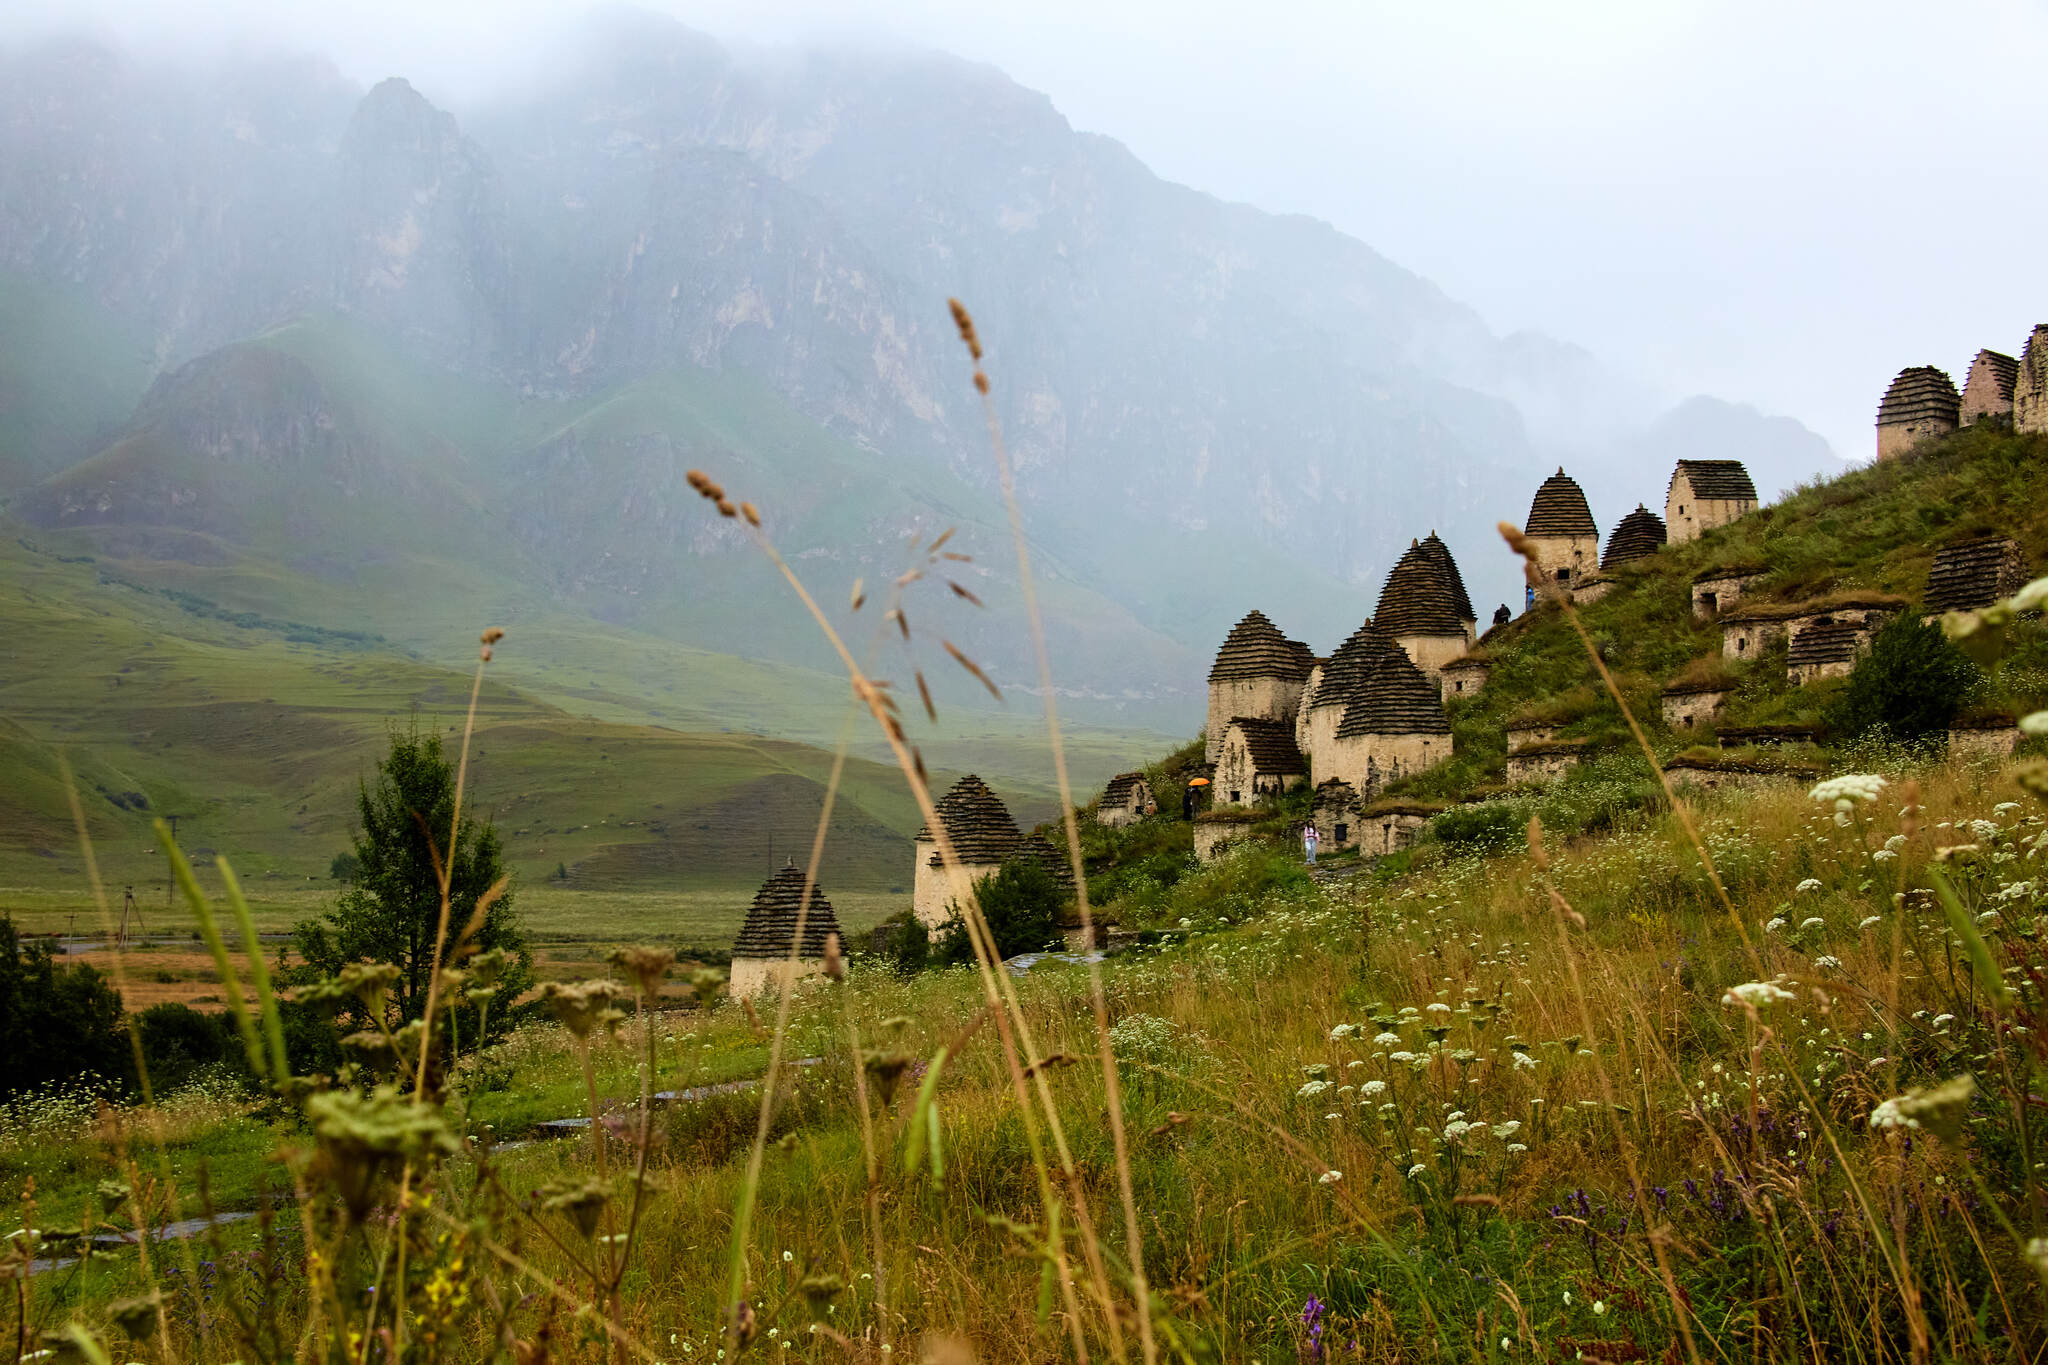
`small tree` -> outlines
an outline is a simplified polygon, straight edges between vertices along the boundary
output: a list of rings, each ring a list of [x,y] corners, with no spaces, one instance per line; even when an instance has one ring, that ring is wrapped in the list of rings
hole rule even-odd
[[[1948,729],[1968,693],[1982,677],[1977,667],[1946,637],[1938,623],[1923,622],[1911,613],[1902,613],[1876,633],[1869,653],[1857,663],[1846,688],[1828,716],[1831,728],[1842,737],[1856,737],[1881,724],[1896,739],[1912,742]]]
[[[995,942],[998,958],[1062,947],[1058,924],[1065,897],[1062,887],[1040,860],[1026,856],[1014,856],[1004,862],[997,872],[976,882],[976,895]],[[971,961],[972,946],[956,908],[952,920],[932,948],[932,955],[940,961]]]
[[[457,775],[436,734],[413,731],[392,734],[389,755],[377,765],[376,780],[359,786],[358,824],[352,850],[358,864],[353,879],[325,916],[296,925],[295,943],[311,972],[331,977],[349,962],[389,963],[398,973],[389,996],[396,1022],[413,1020],[423,1014],[433,967],[441,903],[439,857],[449,858],[448,953],[471,919],[482,896],[501,879],[501,848],[493,825],[465,815],[448,849]],[[531,957],[514,914],[509,887],[491,904],[467,947],[470,951],[506,950],[513,964],[501,982],[500,1000],[513,1000],[531,981]],[[503,1019],[506,1012],[494,1009],[492,1019]]]
[[[105,976],[89,965],[59,966],[48,944],[22,945],[11,918],[0,917],[0,1093],[7,1093],[90,1072],[110,1081],[132,1080],[132,1049],[123,1031],[123,1001]]]

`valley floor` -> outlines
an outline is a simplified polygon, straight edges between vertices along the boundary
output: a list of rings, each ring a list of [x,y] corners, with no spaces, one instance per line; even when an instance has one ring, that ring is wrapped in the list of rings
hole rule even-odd
[[[743,1258],[749,1355],[788,1358],[1040,1360],[1140,1356],[1128,1247],[1142,1249],[1156,1350],[1168,1359],[2026,1360],[2048,1345],[2041,1108],[2040,814],[2003,768],[1943,763],[1897,768],[1844,810],[1792,787],[1705,797],[1694,812],[1726,901],[1671,813],[1633,812],[1597,834],[1469,856],[1426,845],[1363,876],[1314,885],[1285,854],[1252,848],[1125,902],[1126,923],[1163,931],[1163,946],[1101,964],[1128,1158],[1116,1150],[1086,967],[1052,962],[999,982],[1016,1007],[989,1012],[986,983],[967,968],[906,981],[857,960],[847,982],[802,992],[789,1023],[780,1079]],[[406,1268],[385,1270],[414,1333],[409,1358],[471,1358],[495,1337],[566,1359],[603,1356],[601,1263],[626,1257],[617,1320],[636,1359],[717,1360],[728,1251],[758,1117],[759,1089],[736,1085],[649,1109],[648,1178],[633,1222],[639,1093],[745,1082],[767,1069],[775,1011],[723,1005],[633,1017],[612,1037],[534,1023],[459,1068],[449,1116],[468,1142],[432,1171],[432,1211],[408,1220]],[[0,1166],[32,1225],[134,1219],[134,1201],[109,1212],[92,1190],[121,1163],[160,1221],[193,1212],[200,1168],[219,1208],[251,1208],[312,1170],[289,1153],[335,1150],[320,1133],[206,1089],[167,1098],[160,1119],[58,1096],[8,1113]],[[153,1252],[169,1335],[130,1347],[143,1359],[248,1360],[273,1339],[222,1305],[263,1301],[288,1354],[312,1297],[301,1240],[374,1264],[398,1245],[381,1217],[338,1245],[331,1206],[304,1229],[297,1205]],[[147,1287],[132,1248],[30,1278],[30,1326],[105,1322],[106,1304]],[[550,1142],[535,1124],[588,1110],[607,1122]],[[1018,1089],[1005,1046],[1051,1061]],[[1975,1094],[1891,1101],[1969,1076]],[[1956,912],[1929,894],[1937,870],[1956,889]],[[1137,1223],[1121,1212],[1120,1160]]]

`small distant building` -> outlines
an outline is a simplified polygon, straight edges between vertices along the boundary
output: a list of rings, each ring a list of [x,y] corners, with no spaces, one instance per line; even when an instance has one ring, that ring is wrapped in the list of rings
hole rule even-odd
[[[1225,729],[1235,716],[1293,723],[1316,659],[1306,645],[1286,638],[1261,611],[1253,610],[1230,630],[1209,673],[1209,701],[1205,737],[1205,761],[1218,762]]]
[[[2015,385],[2020,363],[2013,357],[1986,349],[1977,353],[1966,376],[1959,413],[1960,425],[1968,426],[1985,419],[2010,423],[2013,414]]]
[[[1218,805],[1248,805],[1278,795],[1308,780],[1309,765],[1295,741],[1292,724],[1249,717],[1234,717],[1225,728],[1222,750],[1218,757],[1213,789]]]
[[[1824,678],[1843,677],[1852,672],[1858,659],[1868,648],[1871,632],[1855,622],[1824,616],[1810,621],[1789,641],[1787,652],[1787,676],[1792,685],[1803,686]]]
[[[1507,780],[1513,784],[1549,783],[1561,777],[1566,770],[1580,761],[1588,747],[1588,741],[1576,739],[1551,739],[1523,745],[1508,752],[1506,763]]]
[[[1540,574],[1568,592],[1576,578],[1592,572],[1598,566],[1600,547],[1597,529],[1582,488],[1559,467],[1557,473],[1544,481],[1534,498],[1523,531],[1531,543],[1531,558]],[[1526,600],[1530,606],[1535,602],[1534,587],[1528,589]]]
[[[1096,819],[1099,824],[1110,827],[1128,826],[1157,813],[1157,801],[1142,772],[1128,772],[1112,777],[1098,804]]]
[[[1763,763],[1690,752],[1673,758],[1663,765],[1666,776],[1675,788],[1696,791],[1710,791],[1726,789],[1749,790],[1808,784],[1818,779],[1821,770],[1815,765],[1794,763]]]
[[[1665,518],[1671,544],[1687,543],[1708,531],[1728,524],[1755,510],[1759,502],[1755,486],[1744,465],[1738,460],[1682,460],[1677,463],[1668,488]]]
[[[1388,856],[1412,845],[1421,832],[1443,808],[1433,803],[1383,799],[1373,803],[1361,812],[1362,829],[1359,844],[1362,854],[1369,857]]]
[[[1555,738],[1559,727],[1555,723],[1524,720],[1511,717],[1504,728],[1506,742],[1510,750],[1547,742]]]
[[[1674,730],[1689,730],[1711,724],[1719,713],[1732,689],[1731,681],[1716,677],[1703,677],[1691,680],[1675,682],[1664,688],[1661,698],[1662,712],[1667,726]]]
[[[1476,697],[1482,690],[1490,673],[1490,659],[1482,652],[1472,651],[1444,665],[1440,672],[1443,700],[1447,703],[1454,698]]]
[[[2018,363],[2013,394],[2013,424],[2015,431],[2026,433],[2048,433],[2048,323],[2034,327]]]
[[[949,790],[935,808],[960,865],[958,881],[944,866],[936,837],[928,824],[920,828],[914,844],[913,911],[919,921],[935,934],[950,918],[952,906],[963,898],[975,881],[998,872],[1004,861],[1017,852],[1025,841],[1004,804],[979,777],[970,773]]]
[[[1882,399],[1877,418],[1877,459],[1882,460],[1905,454],[1924,441],[1953,433],[1959,425],[1961,400],[1950,377],[1936,366],[1904,368],[1895,378]]]
[[[1996,713],[1956,718],[1948,729],[1949,750],[1952,755],[1971,757],[2008,758],[2014,753],[2020,738],[2020,733],[2011,714]]]
[[[2017,591],[2029,581],[2027,559],[2016,541],[1994,534],[1954,543],[1939,550],[1930,568],[1921,607],[1927,615],[1980,609]]]
[[[1621,564],[1649,557],[1657,553],[1667,542],[1666,522],[1640,505],[1622,519],[1610,534],[1600,567],[1603,571],[1610,570]]]
[[[1717,744],[1723,749],[1761,748],[1803,744],[1818,744],[1823,732],[1818,725],[1800,723],[1764,723],[1745,726],[1723,726],[1717,732]]]
[[[1693,615],[1700,619],[1709,619],[1727,610],[1744,597],[1769,572],[1763,565],[1729,566],[1707,570],[1696,577],[1692,587]]]
[[[1476,640],[1476,620],[1459,572],[1446,546],[1433,530],[1427,539],[1414,542],[1388,574],[1372,621],[1379,631],[1408,654],[1410,660],[1428,676],[1435,679],[1442,665],[1464,654]]]
[[[1361,806],[1354,789],[1341,778],[1330,778],[1317,785],[1311,818],[1317,830],[1320,845],[1331,852],[1354,846],[1359,842]]]
[[[803,894],[806,873],[791,862],[773,874],[758,890],[734,945],[729,982],[730,993],[735,999],[753,996],[778,987],[791,972],[790,951],[796,945],[795,979],[822,974],[828,939],[837,936],[845,943],[834,910],[815,883],[806,906]],[[803,923],[799,937],[800,908]]]

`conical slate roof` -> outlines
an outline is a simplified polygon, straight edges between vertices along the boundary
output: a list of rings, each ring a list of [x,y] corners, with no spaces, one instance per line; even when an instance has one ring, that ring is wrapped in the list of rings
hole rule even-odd
[[[1560,468],[1556,474],[1545,480],[1534,497],[1523,533],[1532,537],[1556,537],[1597,536],[1597,530],[1582,488]]]
[[[1105,808],[1120,806],[1128,803],[1134,788],[1143,784],[1145,780],[1142,772],[1134,771],[1115,775],[1108,783],[1100,804]]]
[[[791,863],[774,873],[759,889],[733,947],[734,958],[787,958],[796,935],[799,906],[802,899],[805,871]],[[816,959],[824,956],[828,936],[842,934],[834,910],[814,883],[804,922],[799,957]]]
[[[2020,363],[2014,357],[1985,349],[1979,351],[1968,370],[1963,395],[1963,409],[1975,412],[2010,412]]]
[[[1324,665],[1322,674],[1309,701],[1310,708],[1347,705],[1383,660],[1402,653],[1372,620],[1368,620],[1343,642]]]
[[[1233,717],[1229,725],[1243,734],[1254,769],[1259,773],[1283,775],[1308,772],[1308,766],[1296,743],[1292,725],[1284,722],[1247,717]]]
[[[1938,418],[1952,424],[1958,422],[1961,400],[1950,377],[1936,366],[1904,368],[1893,381],[1881,401],[1877,421],[1879,426],[1900,425]]]
[[[1375,668],[1350,702],[1335,734],[1341,738],[1378,734],[1442,734],[1450,732],[1442,707],[1440,686],[1431,682],[1404,654],[1398,652]]]
[[[961,864],[998,865],[1019,848],[1023,838],[1005,806],[978,776],[969,774],[948,791],[935,807]],[[935,841],[929,824],[920,827],[918,841]]]
[[[1674,484],[1679,473],[1684,473],[1696,499],[1707,501],[1744,500],[1757,502],[1757,491],[1745,466],[1739,460],[1682,460],[1677,463],[1672,480]]]
[[[1423,635],[1462,635],[1470,612],[1460,613],[1462,586],[1454,581],[1455,569],[1445,548],[1432,534],[1433,548],[1426,548],[1422,542],[1414,542],[1389,573],[1372,619],[1379,629],[1392,636]]]
[[[1314,664],[1314,655],[1304,644],[1287,639],[1261,611],[1253,610],[1238,622],[1227,635],[1208,676],[1211,682],[1260,678],[1277,678],[1296,681],[1305,680]]]
[[[1938,552],[1929,572],[1922,608],[1925,612],[1966,611],[1984,607],[2025,585],[2027,564],[2018,545],[2006,537],[1990,536],[1947,546]]]
[[[1075,888],[1071,862],[1065,852],[1058,849],[1045,837],[1034,834],[1023,839],[1019,847],[1019,853],[1040,862],[1064,890],[1071,891]]]
[[[1460,618],[1465,621],[1477,621],[1472,604],[1455,561],[1447,547],[1434,530],[1420,542],[1420,548],[1439,561],[1450,583]]]
[[[1667,542],[1667,529],[1663,520],[1640,504],[1638,508],[1623,518],[1611,533],[1601,563],[1602,569],[1653,555]]]

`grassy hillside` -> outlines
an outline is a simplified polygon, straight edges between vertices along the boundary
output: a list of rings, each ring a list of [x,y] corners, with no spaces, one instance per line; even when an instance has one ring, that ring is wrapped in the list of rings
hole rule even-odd
[[[1690,669],[1726,671],[1735,686],[1719,724],[1819,723],[1844,684],[1836,679],[1794,688],[1785,679],[1783,646],[1754,660],[1723,664],[1721,627],[1692,615],[1691,582],[1707,569],[1755,564],[1768,570],[1740,605],[1825,603],[1836,593],[1882,591],[1918,603],[1934,553],[1945,543],[1992,530],[2017,540],[2036,569],[2048,561],[2048,503],[2038,492],[2039,471],[2048,463],[2048,439],[1985,427],[1967,429],[1906,459],[1873,465],[1801,489],[1731,525],[1614,570],[1615,589],[1578,613],[1639,718],[1665,754],[1714,737],[1715,727],[1674,734],[1662,722],[1659,700],[1663,687]],[[1580,643],[1556,605],[1543,604],[1485,636],[1480,647],[1493,663],[1487,683],[1477,698],[1450,704],[1457,754],[1450,763],[1394,786],[1397,793],[1456,798],[1504,778],[1505,726],[1516,717],[1559,725],[1561,737],[1590,739],[1595,754],[1632,747],[1619,712],[1603,691]],[[2021,712],[2048,702],[2048,649],[2032,640],[1964,699],[1965,706]]]
[[[455,732],[467,703],[471,626],[428,659],[400,652],[383,639],[225,610],[129,579],[124,568],[55,555],[10,538],[0,545],[0,770],[0,909],[19,911],[33,928],[60,928],[89,905],[59,757],[70,759],[104,876],[115,893],[132,884],[147,907],[164,904],[164,869],[149,828],[152,818],[177,814],[181,839],[201,862],[226,853],[279,927],[331,894],[327,864],[346,845],[356,784],[382,752],[389,728],[415,723]],[[806,853],[832,760],[828,749],[787,739],[695,728],[751,700],[763,713],[815,714],[809,729],[830,739],[845,717],[844,684],[722,656],[695,654],[662,683],[679,695],[672,727],[635,722],[636,707],[607,699],[588,652],[588,632],[515,631],[503,644],[481,700],[471,779],[474,802],[498,822],[537,930],[622,935],[659,930],[665,896],[679,932],[714,945],[735,927],[756,884],[786,857]],[[849,761],[822,875],[829,892],[856,899],[907,890],[916,811],[895,768],[858,756]],[[1050,786],[1027,775],[1046,766],[1032,715],[1022,705],[1000,727],[967,716],[940,733],[915,725],[939,782],[975,767],[990,778],[1028,824],[1052,813]],[[1073,748],[1078,775],[1093,782],[1156,742],[1084,734]],[[556,696],[504,681],[504,665],[524,653],[548,661],[534,673],[563,682]]]

